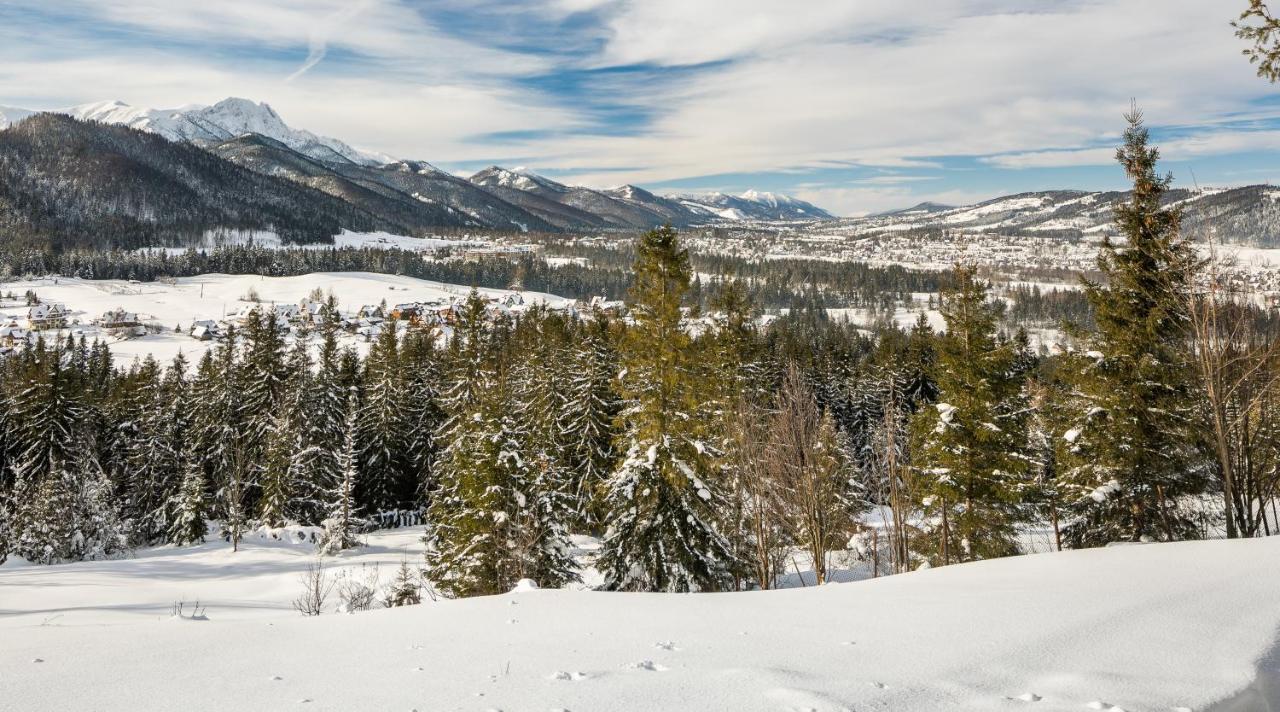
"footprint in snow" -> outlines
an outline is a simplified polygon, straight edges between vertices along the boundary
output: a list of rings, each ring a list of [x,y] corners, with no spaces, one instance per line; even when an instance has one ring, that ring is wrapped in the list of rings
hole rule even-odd
[[[1092,710],[1101,710],[1107,712],[1126,712],[1123,708],[1100,701],[1094,701],[1087,704],[1086,707]]]
[[[667,651],[675,652],[681,650],[671,641],[664,641],[653,644],[655,648]]]
[[[515,624],[519,621],[518,620],[514,618],[512,618],[507,620],[508,625],[509,624]]]
[[[842,646],[852,646],[856,645],[856,641],[844,641],[839,644]]]
[[[305,704],[310,703],[313,701],[309,698],[303,698],[298,701],[299,704]]]
[[[1013,701],[1019,701],[1029,703],[1033,703],[1041,701],[1044,698],[1034,693],[1029,692],[1013,697],[1006,697],[1005,699]]]
[[[283,678],[280,676],[272,676],[270,679],[273,681],[281,681]]]
[[[31,661],[34,663],[42,663],[45,661],[41,658],[36,657]]]
[[[881,682],[873,681],[868,684],[877,689],[888,689],[888,685]]]
[[[656,663],[651,660],[643,660],[632,665],[631,667],[635,669],[659,672],[669,670],[666,666]]]
[[[566,671],[558,671],[549,675],[548,679],[562,681],[579,681],[589,678],[586,673],[576,671],[572,672]]]

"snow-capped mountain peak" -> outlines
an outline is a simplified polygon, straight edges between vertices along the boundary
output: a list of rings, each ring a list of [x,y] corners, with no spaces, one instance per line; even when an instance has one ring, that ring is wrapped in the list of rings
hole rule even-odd
[[[739,196],[741,199],[775,208],[782,206],[788,206],[795,205],[797,200],[788,196],[771,192],[765,192],[753,190],[747,190]]]
[[[390,157],[358,150],[341,141],[290,127],[270,105],[236,97],[228,97],[210,106],[191,104],[172,109],[155,109],[133,106],[117,99],[79,105],[57,111],[82,120],[121,125],[160,135],[171,140],[205,144],[221,142],[247,134],[258,134],[275,140],[307,156],[329,162],[379,165],[392,161]],[[0,129],[33,112],[17,109],[0,109]]]
[[[522,166],[510,169],[495,165],[487,168],[470,177],[470,181],[480,186],[510,188],[530,192],[549,192],[562,193],[566,191],[567,187],[561,184],[534,173]]]

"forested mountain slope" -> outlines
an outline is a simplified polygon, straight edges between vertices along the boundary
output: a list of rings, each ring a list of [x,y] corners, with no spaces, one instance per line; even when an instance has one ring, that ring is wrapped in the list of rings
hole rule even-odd
[[[0,132],[0,239],[43,246],[117,248],[191,244],[213,230],[272,231],[289,242],[326,242],[340,230],[405,230],[405,225],[303,185],[243,168],[190,144],[171,142],[159,136],[128,128],[82,121],[56,114],[40,114]]]

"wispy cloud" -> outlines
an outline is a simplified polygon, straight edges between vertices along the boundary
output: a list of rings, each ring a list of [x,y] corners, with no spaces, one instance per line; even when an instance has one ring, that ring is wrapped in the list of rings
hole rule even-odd
[[[291,123],[385,152],[451,165],[516,161],[583,183],[713,184],[733,175],[736,190],[767,182],[771,189],[801,188],[846,206],[974,194],[1058,181],[1095,182],[1113,174],[1111,154],[1121,113],[1135,95],[1155,125],[1178,128],[1161,139],[1169,159],[1200,161],[1247,151],[1279,158],[1280,103],[1243,63],[1222,3],[1176,0],[1042,0],[941,0],[913,4],[810,0],[801,11],[777,0],[740,0],[731,6],[707,0],[275,0],[60,0],[0,1],[0,103],[46,107],[114,97],[140,105],[169,106],[239,95],[272,103]],[[810,180],[813,172],[831,173],[821,183]]]

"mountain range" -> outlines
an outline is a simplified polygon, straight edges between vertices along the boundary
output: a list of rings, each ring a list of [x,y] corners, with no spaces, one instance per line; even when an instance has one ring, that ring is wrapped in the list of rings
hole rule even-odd
[[[1061,190],[1030,192],[996,198],[973,205],[957,207],[926,203],[914,207],[861,218],[846,218],[821,226],[822,231],[855,236],[919,231],[965,234],[994,234],[1085,239],[1118,234],[1111,213],[1115,203],[1129,200],[1131,194],[1121,191],[1099,192]],[[1165,194],[1165,205],[1183,209],[1183,233],[1198,239],[1210,237],[1225,243],[1271,247],[1280,246],[1280,189],[1265,184],[1232,188],[1172,189]]]
[[[853,236],[916,231],[1021,234],[1081,239],[1113,232],[1111,205],[1127,197],[1123,192],[1045,191],[1007,196],[960,208],[932,203],[861,218],[836,219],[816,206],[787,196],[762,192],[659,195],[633,185],[599,189],[564,184],[521,168],[489,167],[465,178],[425,163],[361,151],[343,142],[290,127],[269,105],[231,98],[213,105],[164,110],[138,109],[119,102],[92,103],[49,114],[0,105],[0,236],[76,245],[108,243],[119,246],[190,243],[218,230],[273,231],[293,241],[324,241],[341,229],[379,229],[417,236],[442,231],[634,231],[668,223],[678,227],[792,222],[808,229]],[[1280,189],[1251,185],[1243,188],[1169,191],[1168,201],[1183,206],[1187,230],[1203,232],[1209,225],[1224,243],[1280,246]]]
[[[747,221],[831,219],[831,215],[808,203],[785,196],[749,191],[740,196],[720,195],[664,197],[630,185],[601,190],[563,184],[521,169],[488,168],[464,179],[421,161],[404,160],[359,150],[341,141],[290,127],[269,105],[231,97],[210,106],[195,105],[166,110],[138,108],[116,101],[82,105],[55,112],[92,125],[122,126],[172,141],[192,144],[243,168],[303,185],[339,199],[395,228],[415,235],[439,228],[474,228],[511,231],[638,230],[669,223],[679,227]],[[0,131],[38,114],[30,110],[0,106]]]

